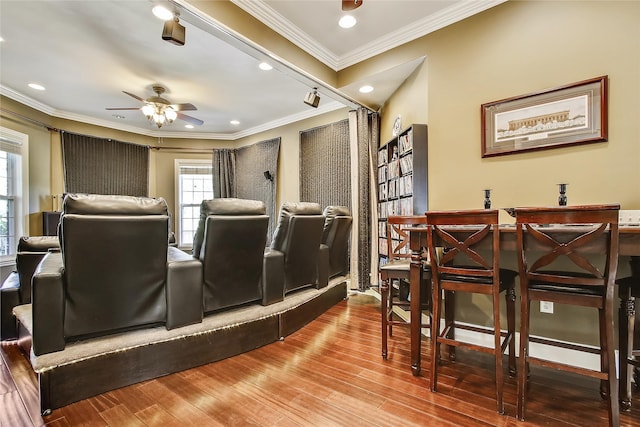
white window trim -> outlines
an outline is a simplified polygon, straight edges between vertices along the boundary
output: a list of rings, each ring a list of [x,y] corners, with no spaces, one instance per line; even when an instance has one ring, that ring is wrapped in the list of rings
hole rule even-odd
[[[21,146],[21,180],[20,184],[22,188],[21,194],[16,198],[21,207],[21,214],[16,217],[15,224],[16,228],[15,232],[16,240],[20,237],[29,235],[29,136],[25,134],[0,126],[0,139],[13,143]],[[15,254],[10,255],[0,256],[0,266],[6,266],[15,264]]]
[[[186,165],[201,165],[212,166],[212,159],[174,159],[174,183],[175,187],[174,192],[175,206],[174,210],[175,214],[175,232],[176,240],[180,249],[185,249],[187,250],[192,249],[192,245],[182,245],[181,240],[182,233],[181,226],[182,226],[180,217],[181,213],[180,206],[180,167]]]

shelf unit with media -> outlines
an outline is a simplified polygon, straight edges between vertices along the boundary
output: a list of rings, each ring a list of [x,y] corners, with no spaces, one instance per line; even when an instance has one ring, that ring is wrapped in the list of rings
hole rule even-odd
[[[428,178],[427,169],[428,163],[427,124],[412,124],[379,148],[377,161],[378,221],[378,241],[379,262],[382,266],[387,260],[386,220],[389,215],[423,215],[428,209]]]

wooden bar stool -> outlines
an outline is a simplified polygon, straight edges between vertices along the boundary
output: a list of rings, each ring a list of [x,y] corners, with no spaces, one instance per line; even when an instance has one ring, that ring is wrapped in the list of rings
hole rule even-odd
[[[640,345],[636,344],[640,339],[640,332],[635,329],[636,317],[636,306],[637,298],[640,297],[640,257],[632,257],[630,264],[631,264],[632,275],[624,278],[617,281],[619,290],[620,303],[619,314],[619,367],[620,371],[619,380],[619,387],[620,409],[623,411],[630,411],[632,404],[632,399],[631,376],[633,375],[636,389],[638,389],[640,382],[640,374],[639,370],[640,366]],[[634,368],[630,371],[630,365]]]
[[[426,224],[426,216],[391,216],[387,217],[386,232],[388,262],[380,267],[381,285],[380,289],[381,297],[382,331],[382,358],[387,360],[388,352],[388,337],[393,335],[393,325],[410,326],[410,322],[394,316],[394,307],[398,307],[408,312],[410,308],[409,283],[411,252],[409,248],[409,233],[407,229],[413,226]],[[431,295],[430,266],[426,262],[422,268],[421,293],[421,312],[426,311],[429,317],[429,323],[423,323],[422,328],[429,328],[431,324]]]
[[[609,426],[619,426],[619,408],[615,358],[614,335],[614,290],[618,259],[618,205],[595,205],[587,206],[538,208],[515,208],[518,254],[521,289],[521,318],[517,405],[517,417],[524,421],[528,385],[529,365],[534,364],[601,379],[601,394],[608,400]],[[530,337],[530,301],[546,301],[598,309],[600,338],[599,352],[601,364],[600,371],[565,364],[532,356],[529,351],[529,342],[534,341],[553,346],[566,346],[556,341]],[[575,344],[570,347],[576,351],[594,352],[591,347]],[[564,231],[562,235],[552,233],[561,226]],[[588,253],[602,256],[587,258]]]
[[[500,240],[500,233],[497,210],[467,210],[463,211],[430,211],[426,213],[428,228],[427,239],[431,262],[433,290],[432,352],[431,363],[431,390],[436,392],[441,344],[457,347],[459,346],[495,355],[495,376],[497,413],[504,413],[503,398],[503,373],[502,356],[508,346],[510,371],[514,372],[515,368],[515,278],[518,272],[499,268]],[[488,347],[457,340],[455,336],[455,329],[470,329],[465,325],[457,323],[451,306],[452,296],[458,292],[467,292],[487,295],[491,297],[493,308],[493,325],[483,328],[472,327],[474,331],[492,334],[494,338],[494,346]],[[507,331],[502,340],[499,294],[505,292],[507,315]],[[440,316],[443,292],[448,293],[445,300],[447,310],[444,330],[440,328]]]

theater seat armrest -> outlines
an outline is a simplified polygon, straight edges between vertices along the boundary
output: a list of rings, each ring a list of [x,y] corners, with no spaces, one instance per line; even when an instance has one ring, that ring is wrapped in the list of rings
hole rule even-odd
[[[262,299],[262,305],[265,306],[284,300],[284,255],[282,252],[271,249],[264,254],[263,269],[261,281],[263,298]]]
[[[14,271],[7,277],[0,288],[0,340],[5,340],[16,339],[17,337],[16,321],[12,311],[14,307],[20,304],[20,300],[19,285],[20,285],[18,273]]]
[[[32,335],[32,346],[35,356],[65,349],[64,326],[65,297],[64,293],[62,253],[52,253],[45,256],[36,269],[32,283],[32,314],[33,318]]]
[[[166,295],[167,301],[167,314],[166,325],[167,329],[171,329],[196,323],[200,323],[203,318],[203,272],[202,263],[196,259],[175,247],[169,247],[167,261],[168,265]]]
[[[317,288],[319,289],[328,286],[330,255],[329,248],[326,244],[321,244],[320,249],[318,255],[318,262],[317,269],[318,273],[317,282]]]

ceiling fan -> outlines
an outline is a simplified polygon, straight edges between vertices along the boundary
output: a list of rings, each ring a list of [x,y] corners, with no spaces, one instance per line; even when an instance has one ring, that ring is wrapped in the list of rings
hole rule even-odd
[[[198,109],[194,105],[190,103],[172,104],[166,99],[161,96],[165,91],[165,88],[159,85],[154,85],[152,88],[156,95],[145,99],[123,90],[124,93],[145,104],[141,107],[119,107],[106,108],[106,110],[141,110],[149,120],[156,124],[160,128],[163,124],[172,122],[177,118],[194,125],[201,125],[205,122],[201,120],[182,113],[181,111],[193,111]]]
[[[363,0],[342,0],[342,10],[344,11],[348,11],[353,10],[361,6],[363,2]]]

